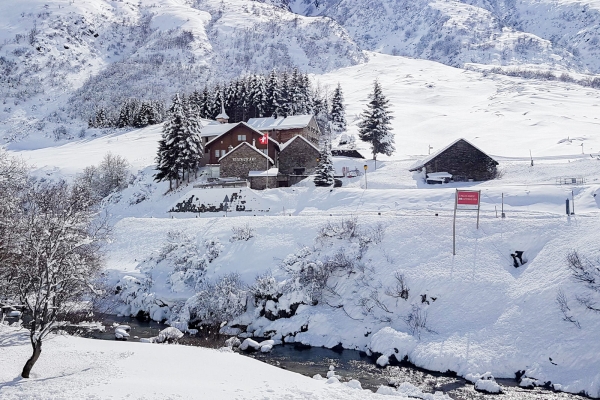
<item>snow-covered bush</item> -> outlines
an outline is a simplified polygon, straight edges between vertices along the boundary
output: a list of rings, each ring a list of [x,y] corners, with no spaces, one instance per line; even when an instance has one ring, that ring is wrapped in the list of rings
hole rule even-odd
[[[77,184],[88,189],[95,197],[98,202],[112,193],[119,192],[128,186],[131,176],[129,163],[126,159],[118,155],[107,153],[103,159],[99,166],[87,166],[84,170],[76,179]]]
[[[270,270],[263,274],[256,277],[255,283],[249,288],[250,293],[254,296],[255,304],[262,300],[270,300],[275,301],[279,299],[282,294],[281,285],[273,276]]]
[[[223,250],[223,246],[218,239],[211,239],[204,242],[203,246],[199,246],[196,239],[181,232],[177,231],[172,231],[167,233],[167,240],[156,259],[150,259],[145,262],[146,266],[143,266],[139,269],[146,272],[159,267],[163,267],[172,269],[168,280],[174,292],[180,292],[190,289],[197,289],[203,278],[208,265],[218,257]]]
[[[180,312],[180,315],[188,318],[188,324],[209,325],[215,325],[232,320],[246,311],[247,292],[238,274],[234,273],[220,277],[216,282],[203,282],[200,286],[197,294],[189,298]]]
[[[251,228],[247,222],[244,226],[236,226],[232,227],[232,236],[230,239],[231,242],[240,241],[247,241],[254,237],[254,232],[255,232],[254,228]]]

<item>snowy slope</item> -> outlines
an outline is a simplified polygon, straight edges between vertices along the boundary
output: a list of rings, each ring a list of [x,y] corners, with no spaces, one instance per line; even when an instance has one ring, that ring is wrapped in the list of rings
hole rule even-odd
[[[343,29],[328,18],[298,16],[279,8],[246,0],[229,0],[220,2],[200,1],[154,0],[116,2],[101,0],[74,2],[63,0],[25,0],[14,4],[7,2],[0,4],[0,95],[4,104],[0,111],[0,141],[12,141],[33,134],[38,145],[42,136],[54,141],[53,130],[63,124],[67,129],[66,138],[77,136],[97,107],[104,107],[113,111],[125,99],[131,97],[165,101],[176,91],[188,92],[209,82],[216,82],[246,73],[296,66],[307,72],[322,72],[362,62],[365,57]]]
[[[427,59],[461,67],[466,63],[532,66],[599,73],[600,69],[598,62],[598,43],[600,31],[600,5],[597,1],[525,0],[466,0],[404,1],[382,0],[366,2],[353,0],[294,0],[284,1],[276,0],[271,2],[305,15],[326,15],[341,23],[364,49]]]

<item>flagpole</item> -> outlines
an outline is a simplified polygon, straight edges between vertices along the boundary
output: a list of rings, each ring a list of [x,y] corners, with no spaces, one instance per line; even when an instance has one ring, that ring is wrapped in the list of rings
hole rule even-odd
[[[265,189],[268,189],[268,179],[269,175],[268,173],[269,167],[269,163],[268,146],[268,142],[269,138],[268,137],[268,133],[266,133],[266,146],[267,152],[266,150],[267,162],[266,181],[265,185]]]

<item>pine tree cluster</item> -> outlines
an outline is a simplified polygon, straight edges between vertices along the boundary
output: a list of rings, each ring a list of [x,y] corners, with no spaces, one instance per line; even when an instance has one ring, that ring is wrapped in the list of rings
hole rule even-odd
[[[191,173],[196,173],[204,152],[200,134],[201,124],[198,115],[188,101],[182,99],[180,95],[176,94],[168,111],[168,117],[164,125],[157,156],[157,173],[155,177],[156,182],[169,180],[171,190],[173,181],[178,185],[185,177],[189,181]]]
[[[146,101],[134,98],[131,98],[124,101],[121,106],[117,116],[109,116],[105,109],[101,108],[97,110],[93,118],[88,121],[89,128],[123,128],[128,127],[141,128],[164,121],[166,114],[164,105],[160,102],[154,101]]]
[[[327,187],[333,186],[335,182],[334,177],[334,169],[331,150],[329,144],[325,143],[321,151],[320,155],[319,162],[316,169],[315,174],[314,182],[316,186]]]
[[[248,75],[225,84],[217,84],[211,87],[206,86],[201,92],[196,90],[189,97],[190,102],[202,118],[213,119],[221,112],[222,103],[229,118],[229,122],[237,122],[246,121],[250,118],[310,114],[314,112],[314,93],[308,76],[295,69],[290,72],[286,71],[279,73],[274,70],[266,75],[256,74]]]

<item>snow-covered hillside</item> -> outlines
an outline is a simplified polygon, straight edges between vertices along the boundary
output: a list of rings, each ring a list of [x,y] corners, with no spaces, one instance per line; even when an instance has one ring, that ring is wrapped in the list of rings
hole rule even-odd
[[[322,72],[362,62],[366,58],[343,29],[330,19],[322,17],[302,17],[276,7],[247,0],[207,1],[119,1],[91,0],[86,2],[26,0],[15,4],[7,2],[0,3],[0,97],[3,103],[0,113],[0,138],[4,141],[18,140],[28,135],[45,136],[54,141],[53,131],[59,126],[64,125],[68,131],[60,133],[61,138],[76,137],[98,107],[113,109],[127,98],[133,97],[166,102],[177,91],[188,92],[203,87],[206,82],[216,82],[250,72],[259,72],[296,66],[307,72]]]
[[[356,134],[356,115],[362,110],[373,80],[378,77],[393,106],[396,155],[379,159],[376,171],[372,160],[336,158],[335,169],[368,167],[368,190],[363,176],[345,179],[343,188],[331,190],[314,187],[309,180],[296,187],[256,192],[244,189],[261,210],[196,214],[167,213],[175,204],[194,195],[208,202],[232,197],[229,189],[193,189],[186,185],[165,196],[169,183],[153,183],[151,171],[161,126],[34,150],[12,150],[37,166],[37,174],[71,177],[88,164],[97,164],[108,150],[128,158],[138,173],[130,186],[104,203],[115,225],[113,239],[107,248],[107,268],[118,287],[121,313],[143,312],[185,328],[201,310],[196,294],[211,288],[226,274],[238,273],[242,284],[254,285],[258,276],[270,285],[264,298],[251,297],[245,312],[227,319],[229,332],[272,336],[276,339],[330,347],[335,345],[404,357],[422,367],[444,371],[450,369],[462,375],[490,372],[498,377],[513,377],[517,370],[541,384],[550,381],[559,389],[597,394],[598,349],[594,334],[600,327],[600,319],[577,300],[579,293],[594,294],[573,280],[565,258],[572,249],[593,260],[598,257],[596,220],[600,210],[600,171],[597,108],[600,103],[600,91],[573,84],[484,75],[432,62],[370,53],[370,62],[314,77],[325,83],[341,83],[346,97],[350,134]],[[462,136],[496,157],[504,174],[499,180],[428,187],[408,170],[415,160],[426,154],[429,145],[437,149]],[[452,256],[452,203],[456,186],[482,190],[481,229],[475,229],[475,215],[460,213],[457,224],[457,256]],[[334,266],[328,282],[333,291],[324,291],[315,305],[315,292],[289,282],[308,280],[301,269],[309,264]],[[393,296],[397,273],[402,274],[409,289],[406,298]],[[555,300],[561,292],[567,299],[570,315],[578,325],[568,321]],[[524,251],[527,263],[515,270],[510,254],[516,250]],[[235,239],[233,230],[248,227],[254,235],[248,241]],[[584,179],[583,185],[557,185],[559,177]],[[575,200],[576,214],[567,218],[564,203],[567,198]],[[238,305],[248,292],[240,286],[229,300]],[[356,218],[359,227],[353,236],[341,225]],[[408,322],[427,315],[427,323],[418,330]],[[496,218],[503,200],[507,219]],[[368,155],[368,146],[359,143],[358,149]],[[530,148],[535,159],[533,168],[528,157]]]
[[[598,40],[600,40],[600,5],[597,1],[525,0],[459,0],[413,1],[380,0],[367,2],[352,0],[266,0],[272,4],[282,6],[304,15],[323,15],[331,17],[342,25],[363,48],[374,51],[427,59],[461,67],[468,63],[527,66],[596,73],[600,72]]]

